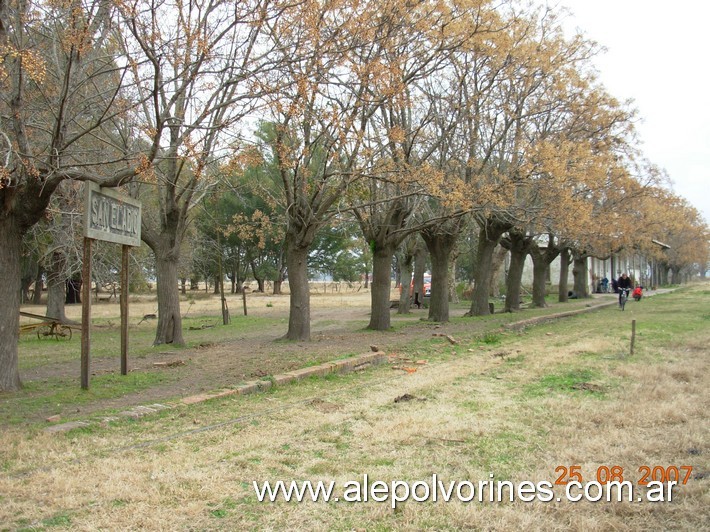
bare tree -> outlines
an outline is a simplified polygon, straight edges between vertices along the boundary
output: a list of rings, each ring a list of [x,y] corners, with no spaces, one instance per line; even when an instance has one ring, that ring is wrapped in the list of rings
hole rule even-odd
[[[131,178],[136,173],[140,157],[149,161],[154,153],[149,143],[143,143],[139,151],[129,148],[120,134],[121,123],[132,103],[124,97],[125,88],[124,68],[117,64],[111,48],[114,26],[112,1],[83,2],[78,0],[63,4],[42,1],[4,0],[0,3],[0,267],[6,279],[0,285],[0,294],[3,304],[0,308],[0,391],[17,389],[21,386],[17,364],[17,344],[19,329],[20,244],[24,234],[44,216],[52,194],[64,180],[93,181],[104,186],[115,186]]]
[[[450,253],[456,238],[465,208],[458,200],[466,200],[450,184],[453,173],[449,167],[448,159],[452,154],[450,148],[462,107],[450,95],[458,87],[449,79],[453,57],[462,49],[474,47],[484,35],[493,34],[497,19],[493,7],[485,3],[474,5],[462,5],[459,10],[439,10],[438,5],[423,3],[408,13],[409,25],[392,34],[393,46],[386,56],[393,78],[401,88],[401,93],[381,106],[380,112],[371,118],[371,129],[380,133],[372,150],[375,170],[364,188],[369,202],[352,207],[366,239],[372,245],[374,257],[370,328],[380,330],[389,329],[390,263],[393,252],[407,235],[424,230],[422,234],[432,256],[432,293],[434,304],[430,308],[430,319],[438,319],[440,308],[443,321],[448,320],[449,270]],[[431,209],[432,198],[439,198],[446,208],[441,210]],[[441,229],[442,238],[437,240],[435,226]],[[445,253],[445,257],[433,254],[432,250]],[[453,231],[453,239],[442,236]]]
[[[268,0],[255,0],[237,3],[219,0],[191,0],[184,2],[161,1],[148,3],[137,1],[121,4],[122,28],[122,48],[130,65],[137,98],[144,103],[135,118],[160,149],[152,167],[144,169],[142,184],[133,191],[144,203],[142,230],[142,239],[155,253],[158,293],[159,316],[154,344],[183,342],[178,286],[178,267],[181,247],[194,208],[215,182],[219,165],[236,156],[241,146],[237,135],[240,122],[251,113],[267,85],[260,82],[259,77],[265,76],[270,63],[269,52],[262,37],[264,25],[273,15]]]
[[[290,292],[289,324],[286,338],[294,340],[310,339],[310,300],[307,263],[309,251],[317,232],[345,207],[348,194],[355,183],[371,171],[368,139],[374,134],[369,130],[369,121],[383,103],[394,97],[400,90],[385,61],[385,53],[390,43],[390,34],[395,26],[400,27],[402,10],[397,1],[364,3],[354,10],[348,2],[337,0],[326,1],[306,0],[270,26],[272,39],[278,46],[280,71],[273,83],[279,88],[269,103],[269,120],[276,126],[276,141],[273,156],[279,170],[281,185],[279,201],[286,215],[286,259]]]

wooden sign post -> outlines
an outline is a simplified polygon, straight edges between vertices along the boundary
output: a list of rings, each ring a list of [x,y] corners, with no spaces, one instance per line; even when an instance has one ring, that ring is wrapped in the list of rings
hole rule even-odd
[[[81,388],[89,389],[90,361],[91,281],[91,240],[100,240],[122,244],[121,289],[120,303],[121,323],[121,375],[127,375],[128,369],[127,357],[128,347],[128,324],[129,262],[130,246],[137,247],[141,245],[141,219],[142,209],[140,201],[118,193],[111,189],[104,189],[93,183],[87,181],[85,189],[84,234],[84,261],[82,271],[83,281],[81,363]]]
[[[90,347],[91,296],[91,249],[92,239],[84,237],[84,243],[82,273],[82,308],[81,361],[81,385],[82,389],[88,390],[89,386],[89,371],[90,363],[89,359]]]

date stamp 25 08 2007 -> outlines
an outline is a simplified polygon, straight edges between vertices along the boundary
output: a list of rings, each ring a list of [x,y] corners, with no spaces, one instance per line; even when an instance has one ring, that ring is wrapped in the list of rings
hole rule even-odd
[[[664,483],[673,482],[684,485],[687,484],[694,467],[685,465],[681,466],[644,466],[638,468],[639,477],[634,481],[640,486],[648,486],[649,482],[659,482]],[[559,475],[555,481],[555,485],[564,485],[572,481],[583,483],[584,479],[581,470],[581,466],[577,465],[565,466],[561,465],[555,468],[555,473]],[[616,465],[614,466],[601,466],[597,468],[595,480],[602,484],[609,482],[623,482],[629,478],[624,479],[624,468],[620,466]]]

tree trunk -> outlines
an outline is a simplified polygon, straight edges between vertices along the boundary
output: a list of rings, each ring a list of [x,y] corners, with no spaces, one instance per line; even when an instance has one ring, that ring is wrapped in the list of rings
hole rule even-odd
[[[501,277],[504,273],[505,260],[508,254],[506,249],[499,245],[494,251],[491,263],[491,274],[489,284],[489,297],[498,298],[500,294]]]
[[[29,289],[32,284],[34,280],[34,275],[29,275],[31,276],[26,276],[21,279],[20,296],[21,304],[28,303],[30,302],[29,293]]]
[[[62,322],[66,321],[65,307],[66,293],[66,277],[65,273],[66,257],[61,251],[55,251],[52,255],[51,263],[48,273],[48,294],[46,311],[46,315]]]
[[[282,295],[282,284],[284,280],[285,270],[286,272],[286,266],[284,262],[283,252],[281,252],[278,264],[277,277],[274,281],[273,291],[273,295]]]
[[[227,276],[230,281],[230,293],[233,294],[237,293],[237,277],[236,273],[233,268],[231,272],[227,274]]]
[[[367,328],[373,330],[390,330],[390,324],[391,265],[394,248],[390,247],[380,248],[376,247],[373,254],[373,279],[371,285],[371,317]]]
[[[307,263],[308,253],[308,247],[298,246],[289,238],[286,259],[290,292],[290,306],[288,330],[285,339],[306,341],[310,340],[310,298]]]
[[[677,266],[673,266],[670,268],[671,280],[671,285],[680,285],[682,281],[681,282],[680,272],[680,268],[676,267]]]
[[[549,235],[548,244],[546,248],[540,248],[534,244],[529,248],[533,264],[533,279],[532,308],[543,308],[547,306],[546,299],[546,288],[550,271],[550,265],[560,253],[559,248],[554,245],[554,235]]]
[[[81,302],[82,280],[80,276],[67,280],[67,294],[65,302],[67,304],[80,304]]]
[[[183,277],[180,281],[181,287],[181,293],[184,295],[186,295],[187,289],[186,287],[187,283],[187,279]]]
[[[458,252],[456,252],[454,257],[450,256],[449,265],[449,303],[459,304],[459,296],[457,292],[456,267]]]
[[[450,258],[458,233],[440,233],[434,228],[421,233],[429,252],[432,267],[431,292],[428,317],[428,321],[449,322],[449,282]]]
[[[258,285],[257,292],[262,293],[264,293],[264,278],[257,275],[257,268],[255,262],[256,261],[251,261],[250,264],[252,271],[252,273]]]
[[[659,284],[662,285],[667,285],[669,284],[668,279],[669,266],[665,263],[659,263]]]
[[[395,274],[395,284],[394,288],[396,289],[400,287],[402,278],[402,266],[399,259],[395,256],[394,264]]]
[[[224,283],[223,254],[223,250],[220,237],[218,233],[217,244],[219,251],[217,254],[218,261],[218,274],[220,290],[219,292],[220,298],[223,325],[228,325],[231,321],[225,295]]]
[[[525,261],[528,251],[528,241],[525,234],[522,231],[511,229],[508,236],[501,241],[501,245],[509,251],[510,255],[510,262],[506,279],[506,295],[504,308],[505,312],[511,312],[520,310],[520,299],[522,279]]]
[[[32,301],[32,304],[37,305],[41,305],[41,298],[44,286],[43,279],[43,275],[45,272],[41,266],[38,271],[37,276],[35,282],[34,293]]]
[[[430,243],[429,239],[425,238],[429,252],[432,267],[431,292],[429,305],[428,320],[438,322],[449,322],[449,294],[448,290],[449,264],[449,257],[451,252],[452,246],[447,246],[437,241]]]
[[[563,249],[560,254],[560,275],[558,289],[558,302],[568,302],[568,286],[569,266],[571,257],[568,249]]]
[[[582,257],[575,256],[573,260],[574,293],[579,298],[585,298],[589,297],[588,284],[588,275],[587,258],[586,256]]]
[[[0,269],[3,273],[4,280],[0,285],[0,299],[2,303],[0,307],[0,336],[3,340],[0,344],[0,392],[17,391],[22,387],[18,366],[19,317],[20,305],[20,251],[22,236],[12,218],[2,218],[0,225]],[[36,288],[41,292],[41,287]]]
[[[492,269],[493,255],[500,238],[507,228],[501,224],[491,223],[487,223],[479,230],[479,235],[476,260],[476,265],[474,269],[474,273],[476,281],[472,298],[472,302],[469,314],[473,316],[484,316],[490,314],[489,297],[490,280],[492,273]]]
[[[547,275],[549,264],[544,260],[533,258],[533,280],[532,303],[532,308],[543,308],[547,307],[546,299],[546,289]]]
[[[512,239],[512,244],[510,252],[511,256],[506,283],[506,295],[504,308],[506,312],[511,312],[520,310],[520,305],[522,277],[527,253],[525,250],[524,242],[520,242],[519,239]]]
[[[169,344],[184,345],[184,341],[182,333],[182,321],[180,307],[178,283],[178,261],[164,258],[165,254],[155,253],[158,303],[159,308],[156,335],[153,345]]]
[[[426,271],[427,252],[425,246],[420,243],[417,247],[415,255],[414,264],[413,288],[414,290],[413,299],[420,307],[423,302],[424,292],[424,275]]]
[[[410,255],[405,255],[400,262],[401,280],[400,288],[401,287],[398,310],[398,314],[410,314],[411,298],[412,295],[411,290],[411,283],[413,267],[413,257]]]

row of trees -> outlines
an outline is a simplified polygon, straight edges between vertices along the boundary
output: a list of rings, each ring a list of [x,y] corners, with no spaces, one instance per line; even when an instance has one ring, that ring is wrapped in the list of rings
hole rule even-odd
[[[448,320],[447,290],[452,254],[464,228],[477,227],[472,315],[488,314],[488,286],[494,250],[500,242],[511,250],[515,265],[528,252],[535,262],[535,300],[541,305],[539,275],[556,255],[580,268],[586,258],[646,244],[652,239],[692,234],[690,245],[679,249],[674,268],[707,259],[707,227],[692,208],[663,188],[664,176],[635,149],[632,110],[609,95],[596,80],[592,60],[599,47],[580,36],[565,37],[555,10],[504,0],[357,1],[347,0],[143,1],[135,0],[0,0],[0,264],[7,277],[0,294],[6,304],[0,308],[0,390],[18,389],[17,351],[21,240],[50,212],[54,229],[68,226],[72,215],[71,182],[93,181],[105,186],[119,186],[144,203],[143,239],[154,255],[159,311],[155,343],[183,343],[178,294],[179,264],[198,206],[207,207],[199,219],[200,230],[221,250],[235,237],[251,251],[243,256],[256,278],[271,276],[277,286],[288,271],[291,307],[287,339],[310,338],[308,265],[318,234],[356,222],[366,244],[358,256],[371,253],[373,271],[371,329],[389,328],[390,271],[394,253],[411,254],[417,248],[413,235],[420,234],[430,254],[432,269],[431,320]],[[58,240],[51,247],[59,271],[68,253]],[[218,217],[231,209],[237,211],[227,220]],[[266,249],[279,248],[277,259]]]

